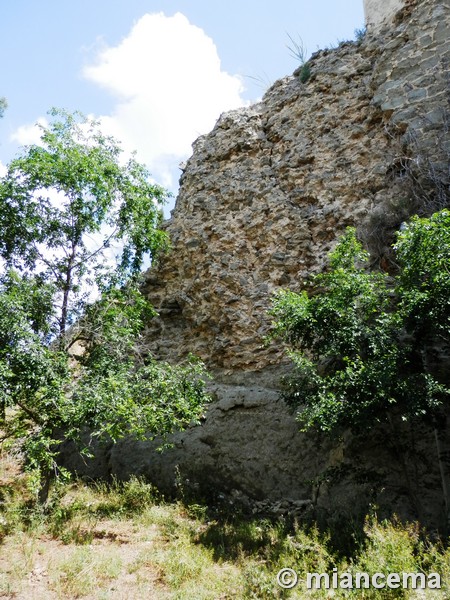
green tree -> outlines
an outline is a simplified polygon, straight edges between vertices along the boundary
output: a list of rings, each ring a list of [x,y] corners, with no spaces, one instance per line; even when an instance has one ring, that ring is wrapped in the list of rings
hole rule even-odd
[[[399,311],[408,332],[414,336],[416,347],[420,348],[420,352],[423,356],[424,369],[433,370],[431,365],[433,350],[438,343],[448,349],[450,342],[450,211],[445,209],[428,218],[414,217],[399,233],[394,247],[400,268],[400,272],[397,281],[397,292],[399,300]]]
[[[434,424],[437,434],[438,452],[447,511],[449,515],[448,476],[444,445],[438,443],[443,437],[443,410],[450,397],[449,381],[445,374],[442,357],[450,341],[450,211],[444,210],[428,219],[415,218],[398,234],[396,250],[400,271],[397,277],[368,270],[368,256],[357,239],[353,229],[349,229],[330,256],[330,270],[311,278],[309,290],[299,294],[283,290],[275,296],[271,313],[275,318],[273,335],[283,340],[295,366],[294,375],[286,381],[285,399],[298,410],[298,418],[304,428],[314,427],[331,433],[339,427],[348,427],[355,431],[365,431],[376,423],[388,420],[394,414],[402,419],[426,419]]]
[[[54,119],[49,127],[42,127],[41,145],[27,146],[23,155],[9,163],[7,174],[0,182],[0,256],[10,265],[25,273],[38,273],[43,281],[51,282],[61,298],[55,324],[61,341],[66,330],[83,312],[89,287],[104,281],[107,274],[113,270],[124,277],[139,272],[146,253],[153,257],[168,244],[165,235],[159,228],[162,216],[160,206],[168,196],[163,188],[153,183],[146,168],[131,157],[123,166],[120,162],[121,149],[113,138],[104,136],[98,128],[98,124],[77,113],[71,114],[53,109],[50,113]],[[114,244],[121,244],[119,260],[111,269],[109,257],[113,252]]]
[[[204,389],[204,367],[196,360],[177,367],[157,363],[148,356],[140,338],[145,322],[154,312],[140,292],[139,272],[146,254],[154,259],[169,246],[165,235],[159,228],[162,203],[168,194],[151,180],[148,171],[133,158],[124,163],[120,159],[121,150],[114,139],[101,134],[97,124],[81,115],[52,110],[52,124],[42,128],[41,144],[25,148],[23,154],[10,163],[6,174],[0,181],[0,256],[3,260],[3,274],[0,280],[0,399],[3,437],[20,439],[30,468],[34,469],[40,483],[40,500],[46,500],[51,479],[62,471],[56,462],[62,437],[80,441],[83,429],[90,428],[92,435],[115,440],[128,434],[144,437],[167,434],[199,418],[208,399]]]
[[[2,118],[7,107],[8,106],[6,98],[2,97],[0,97],[0,118]]]

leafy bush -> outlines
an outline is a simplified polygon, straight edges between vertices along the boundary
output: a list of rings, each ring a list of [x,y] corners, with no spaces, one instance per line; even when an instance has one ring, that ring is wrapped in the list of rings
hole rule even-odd
[[[330,257],[330,271],[313,277],[310,283],[310,292],[295,293],[281,290],[275,297],[271,313],[275,318],[273,335],[286,343],[297,368],[296,378],[290,381],[286,396],[291,402],[302,407],[299,417],[306,426],[316,426],[327,431],[338,424],[367,427],[371,417],[381,421],[389,405],[395,405],[408,417],[430,413],[448,399],[449,389],[430,370],[426,354],[433,354],[433,342],[438,337],[447,345],[450,341],[450,276],[448,270],[450,259],[450,211],[443,211],[428,219],[415,218],[399,233],[396,249],[402,272],[394,279],[383,273],[367,271],[368,256],[357,240],[353,229],[349,229]]]
[[[273,335],[283,340],[295,365],[295,375],[287,381],[284,396],[289,403],[298,409],[298,418],[304,428],[315,427],[329,432],[338,427],[349,427],[357,431],[367,430],[376,423],[388,420],[394,408],[396,415],[404,419],[424,418],[435,424],[437,435],[445,426],[445,414],[441,409],[447,405],[450,398],[450,389],[443,358],[450,345],[450,211],[444,210],[428,218],[413,218],[398,234],[395,248],[400,269],[399,275],[393,278],[384,273],[368,271],[369,257],[356,238],[355,231],[349,228],[330,256],[330,271],[311,277],[309,290],[298,294],[283,290],[275,296],[271,313],[275,318]],[[443,487],[448,511],[450,507],[446,484],[445,449],[437,444],[438,459],[443,470]]]

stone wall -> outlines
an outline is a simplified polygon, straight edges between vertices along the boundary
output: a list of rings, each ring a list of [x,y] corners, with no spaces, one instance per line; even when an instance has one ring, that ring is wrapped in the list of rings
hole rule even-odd
[[[382,429],[362,441],[346,439],[345,445],[298,433],[294,418],[277,396],[279,377],[288,366],[277,345],[263,345],[271,322],[267,314],[272,292],[282,287],[299,288],[305,275],[322,269],[327,255],[346,226],[366,224],[370,228],[371,216],[406,194],[398,171],[398,153],[412,131],[419,146],[433,154],[437,137],[443,133],[443,108],[448,107],[449,9],[447,1],[427,0],[408,3],[393,25],[368,34],[362,43],[347,42],[335,49],[316,53],[310,61],[311,77],[303,84],[296,73],[275,83],[257,105],[223,114],[210,134],[198,138],[182,175],[180,191],[171,220],[165,224],[174,249],[146,274],[145,291],[161,316],[149,323],[145,340],[154,356],[176,362],[191,352],[204,359],[214,377],[212,388],[216,398],[203,424],[175,437],[175,447],[166,453],[154,453],[149,445],[127,441],[111,449],[100,461],[102,471],[125,477],[132,472],[144,474],[169,491],[180,478],[192,485],[233,495],[245,495],[261,502],[286,500],[330,510],[334,506],[365,506],[372,497],[385,507],[412,515],[410,482],[414,480],[415,494],[426,500],[429,519],[436,521],[440,508],[439,475],[426,444],[432,439],[430,431],[419,434],[420,450],[413,460],[401,458],[395,446],[389,449]],[[318,485],[324,472],[341,472],[340,483]],[[374,475],[356,482],[344,474],[350,465],[358,472]]]
[[[373,213],[383,209],[389,199],[406,195],[395,178],[401,141],[413,129],[422,148],[433,146],[443,118],[442,107],[448,106],[449,28],[449,8],[447,2],[423,1],[395,27],[388,28],[360,43],[345,43],[335,50],[318,52],[311,61],[311,78],[303,84],[296,74],[278,81],[257,105],[223,114],[211,133],[196,140],[193,153],[182,174],[180,191],[171,220],[166,225],[174,250],[147,274],[146,291],[162,318],[150,322],[147,336],[150,349],[158,356],[176,361],[191,351],[204,359],[211,368],[225,376],[244,371],[259,371],[280,363],[279,349],[262,345],[270,323],[266,313],[272,292],[282,287],[297,288],[307,274],[321,269],[332,246],[348,225],[360,225]]]
[[[405,0],[364,0],[364,7],[366,26],[373,32],[378,29],[384,24],[391,21],[396,13],[405,6]]]

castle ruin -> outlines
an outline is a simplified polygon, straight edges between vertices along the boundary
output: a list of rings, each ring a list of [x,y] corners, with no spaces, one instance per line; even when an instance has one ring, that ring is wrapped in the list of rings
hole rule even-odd
[[[146,341],[149,353],[175,363],[191,352],[204,360],[213,377],[211,390],[215,398],[203,424],[173,437],[174,448],[159,454],[148,444],[126,439],[95,458],[91,473],[125,478],[132,473],[146,477],[167,491],[173,491],[177,478],[194,487],[247,498],[254,502],[284,502],[302,510],[306,505],[325,513],[347,507],[364,512],[369,501],[407,517],[415,518],[406,489],[405,466],[393,459],[381,428],[361,439],[329,440],[298,432],[298,423],[278,395],[280,377],[287,365],[281,348],[263,343],[271,323],[267,313],[272,293],[281,288],[299,289],[306,275],[322,270],[328,253],[347,226],[370,225],[385,217],[396,202],[409,202],[403,185],[399,152],[412,139],[425,152],[434,152],[439,139],[450,145],[444,122],[448,117],[450,7],[447,0],[364,0],[368,30],[363,40],[342,43],[337,49],[318,51],[309,62],[311,75],[305,82],[295,73],[276,82],[258,104],[223,114],[212,131],[197,140],[180,180],[180,190],[172,217],[165,225],[174,249],[146,274],[145,292],[160,316],[147,324]],[[440,475],[427,458],[428,431],[416,431],[416,458],[409,477],[425,507],[424,522],[436,523],[440,508]],[[313,484],[328,471],[340,472],[340,479],[332,484]],[[371,472],[380,485],[362,475]],[[361,474],[357,483],[349,472]]]

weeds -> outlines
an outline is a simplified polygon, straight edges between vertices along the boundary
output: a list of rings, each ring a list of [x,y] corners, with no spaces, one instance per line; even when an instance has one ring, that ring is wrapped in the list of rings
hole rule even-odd
[[[311,68],[309,62],[306,62],[301,68],[299,74],[299,78],[302,83],[306,83],[310,77],[311,75]]]
[[[366,35],[367,31],[366,27],[361,27],[363,28],[356,28],[354,31],[356,43],[361,44],[364,39]]]
[[[291,56],[299,62],[299,66],[294,73],[298,76],[301,82],[304,83],[310,78],[311,74],[311,69],[309,61],[307,59],[307,51],[306,47],[300,37],[296,40],[289,33],[287,35],[290,41],[290,43],[287,47]]]
[[[300,37],[296,40],[289,34],[287,34],[291,44],[286,46],[289,51],[290,55],[300,63],[300,65],[304,65],[307,59],[307,49]]]
[[[338,552],[330,534],[315,526],[239,516],[209,517],[208,507],[198,504],[166,503],[148,483],[137,478],[124,483],[86,485],[79,483],[67,485],[51,498],[46,512],[38,512],[30,504],[23,484],[9,486],[7,494],[2,493],[0,523],[9,523],[2,531],[0,563],[0,596],[36,598],[135,598],[147,597],[178,600],[278,599],[329,598],[329,589],[306,590],[306,573],[331,573],[333,569],[348,573],[437,572],[442,576],[443,588],[436,597],[424,594],[423,598],[446,597],[450,573],[450,552],[440,541],[431,542],[417,524],[404,524],[396,519],[380,522],[373,516],[366,520],[363,537],[353,543],[350,557]],[[411,590],[384,590],[369,589],[354,595],[350,590],[333,590],[335,598],[416,598]],[[284,567],[294,568],[300,577],[297,588],[284,590],[277,585],[276,574]]]
[[[253,83],[260,89],[264,92],[270,88],[273,85],[274,81],[264,72],[263,71],[262,75],[255,75],[257,76],[248,75],[244,76],[248,79],[252,80]]]

